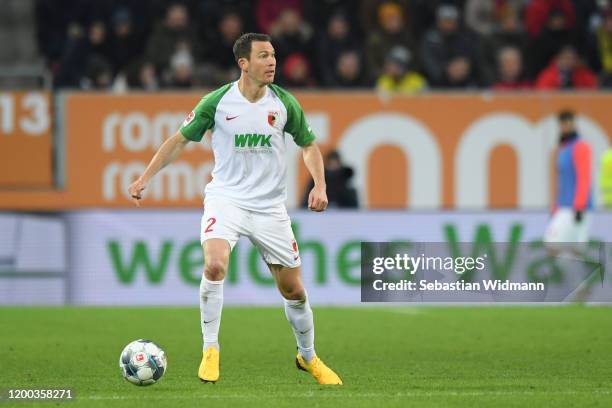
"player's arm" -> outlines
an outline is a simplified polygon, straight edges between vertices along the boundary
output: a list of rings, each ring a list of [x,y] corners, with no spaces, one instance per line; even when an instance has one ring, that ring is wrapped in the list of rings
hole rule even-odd
[[[575,211],[575,218],[576,222],[580,222],[582,219],[582,212],[587,208],[591,179],[591,154],[590,147],[584,142],[581,141],[575,144],[572,156],[576,172],[576,183],[573,206]]]
[[[142,197],[142,193],[150,179],[162,169],[178,157],[190,140],[185,137],[180,131],[177,131],[175,135],[166,140],[160,147],[152,158],[144,172],[128,189],[128,191],[133,202],[138,206],[141,206],[139,201]]]
[[[314,141],[302,147],[303,159],[306,166],[314,181],[314,186],[310,192],[308,198],[308,208],[318,212],[323,211],[327,208],[328,202],[326,191],[326,185],[324,173],[324,165],[322,156],[319,147]]]
[[[201,140],[206,130],[212,128],[214,121],[214,110],[218,101],[215,97],[220,92],[216,91],[206,95],[191,112],[186,118],[175,135],[165,141],[160,147],[148,165],[142,176],[130,186],[128,190],[131,197],[135,204],[139,207],[139,201],[142,197],[141,194],[144,189],[151,178],[180,155],[189,141],[193,141],[197,142]],[[222,90],[229,88],[225,87],[220,89]]]
[[[291,134],[295,143],[302,148],[304,162],[314,181],[314,186],[310,192],[308,198],[308,209],[319,212],[325,210],[328,204],[324,171],[323,159],[317,144],[315,142],[315,136],[311,128],[308,124],[303,111],[299,103],[292,94],[277,86],[271,85],[284,104],[287,111],[287,121],[284,128],[285,131]]]

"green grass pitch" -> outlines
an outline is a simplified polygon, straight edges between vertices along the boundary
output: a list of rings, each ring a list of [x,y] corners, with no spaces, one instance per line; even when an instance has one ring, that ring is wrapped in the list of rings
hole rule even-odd
[[[76,400],[68,405],[46,402],[37,406],[104,407],[153,406],[157,407],[232,406],[265,407],[380,407],[447,407],[512,406],[521,407],[564,406],[612,406],[612,308],[575,306],[557,307],[422,307],[314,308],[317,352],[345,380],[343,387],[324,387],[317,385],[309,375],[296,369],[294,363],[294,340],[281,308],[225,308],[221,328],[221,380],[216,384],[201,384],[196,375],[201,356],[199,310],[191,308],[0,308],[0,388],[74,388]],[[118,365],[118,356],[124,345],[137,338],[153,339],[167,351],[168,371],[160,383],[149,387],[137,387],[122,379]],[[30,403],[0,404],[4,407],[12,405],[22,407],[35,405]]]

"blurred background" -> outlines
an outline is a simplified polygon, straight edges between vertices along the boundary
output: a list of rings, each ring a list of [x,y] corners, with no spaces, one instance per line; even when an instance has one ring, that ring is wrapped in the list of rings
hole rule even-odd
[[[279,61],[277,82],[290,88],[333,89],[380,89],[414,93],[429,89],[594,89],[612,87],[612,69],[610,45],[612,30],[612,10],[607,0],[444,0],[359,1],[339,0],[308,1],[292,0],[220,0],[216,1],[124,0],[3,0],[0,62],[3,67],[3,83],[8,87],[51,87],[55,89],[92,89],[119,92],[218,86],[236,78],[238,71],[232,55],[232,44],[244,32],[254,31],[272,34]],[[555,83],[553,73],[559,65],[576,72],[571,78]]]
[[[304,108],[325,157],[330,211],[316,215],[302,209],[310,183],[298,148],[288,142],[288,202],[303,260],[305,281],[314,304],[359,304],[360,242],[397,240],[457,242],[541,242],[554,202],[556,182],[557,113],[564,108],[576,111],[578,132],[592,147],[591,186],[594,202],[591,232],[593,243],[612,241],[612,137],[612,4],[606,0],[360,0],[252,0],[185,1],[139,0],[0,0],[0,304],[196,304],[203,261],[199,240],[202,193],[213,166],[210,143],[191,144],[185,154],[155,178],[145,195],[144,208],[133,208],[126,189],[142,172],[160,143],[173,134],[204,93],[239,77],[231,46],[244,31],[269,32],[277,53],[277,83],[293,91]],[[248,241],[241,241],[232,255],[225,299],[230,304],[277,304],[279,299],[271,276]]]

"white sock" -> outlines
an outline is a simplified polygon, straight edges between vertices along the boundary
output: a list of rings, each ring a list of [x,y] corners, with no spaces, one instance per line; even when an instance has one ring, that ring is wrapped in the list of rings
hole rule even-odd
[[[292,300],[284,299],[284,307],[286,316],[292,327],[297,343],[299,353],[308,363],[316,355],[314,347],[314,329],[313,314],[306,295],[303,300]]]
[[[216,281],[210,281],[202,277],[200,288],[200,301],[201,323],[204,344],[203,349],[205,350],[212,346],[219,349],[218,336],[220,325],[223,302],[223,284],[224,280]]]

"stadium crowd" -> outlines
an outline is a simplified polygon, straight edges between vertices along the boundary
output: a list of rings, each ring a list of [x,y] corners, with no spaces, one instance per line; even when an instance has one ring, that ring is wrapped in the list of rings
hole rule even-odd
[[[608,0],[319,0],[189,0],[173,1],[151,0],[35,0],[36,40],[57,88],[157,90],[167,88],[213,87],[237,78],[238,74],[232,51],[233,42],[244,32],[255,31],[271,34],[277,54],[277,82],[291,88],[377,88],[381,90],[414,93],[427,89],[468,89],[491,88],[498,90],[537,89],[588,89],[612,87],[612,3]]]

